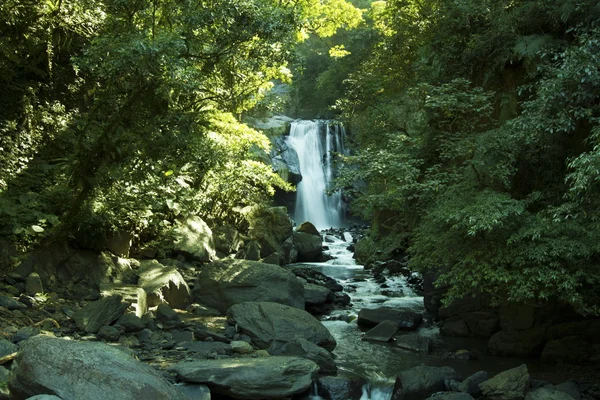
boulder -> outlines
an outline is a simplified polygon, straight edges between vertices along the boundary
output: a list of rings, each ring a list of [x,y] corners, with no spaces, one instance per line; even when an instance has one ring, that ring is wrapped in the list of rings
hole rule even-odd
[[[330,332],[315,318],[306,311],[273,302],[247,302],[232,306],[227,313],[230,320],[237,325],[239,331],[251,337],[256,346],[262,349],[280,346],[297,338],[303,338],[330,351],[335,348],[336,342]]]
[[[190,352],[194,353],[195,357],[202,358],[214,358],[219,355],[229,355],[233,354],[233,349],[231,345],[226,343],[220,342],[212,342],[185,342],[179,343],[179,346],[185,349]]]
[[[567,381],[557,385],[554,387],[555,389],[563,392],[568,394],[576,400],[580,400],[582,396],[579,390],[579,387],[576,382],[572,381]]]
[[[471,334],[479,337],[488,338],[499,330],[499,320],[497,315],[493,313],[481,311],[477,311],[475,312],[464,313],[460,316],[465,322],[469,329]]]
[[[191,304],[191,300],[190,289],[182,276],[179,272],[176,267],[163,265],[155,260],[145,260],[141,262],[138,285],[147,293],[147,302],[149,307],[157,306],[162,303],[167,303],[173,308],[184,309]]]
[[[38,293],[43,293],[44,291],[42,281],[39,274],[37,272],[33,272],[29,274],[26,280],[26,293],[30,295],[30,296],[34,296]]]
[[[298,338],[286,343],[280,346],[270,348],[269,352],[274,355],[296,356],[308,359],[313,361],[320,367],[320,373],[327,374],[335,374],[337,371],[337,367],[331,353],[319,346],[302,338]]]
[[[479,385],[484,382],[488,379],[488,373],[485,371],[479,371],[468,377],[463,382],[459,383],[457,387],[458,391],[467,393],[473,396],[478,396],[481,392]]]
[[[261,251],[260,244],[253,240],[245,244],[245,246],[238,250],[235,256],[236,259],[241,259],[253,261],[258,261],[261,257]]]
[[[300,232],[310,234],[321,237],[321,235],[319,231],[311,222],[307,221],[301,224],[296,230],[296,232]]]
[[[561,339],[548,341],[545,345],[541,354],[541,361],[548,363],[566,362],[575,363],[580,362],[589,358],[594,352],[591,348],[590,344],[582,339],[578,336],[568,336]]]
[[[121,317],[130,304],[124,303],[120,295],[115,295],[93,302],[89,303],[84,307],[74,313],[72,317],[78,328],[89,333],[96,333],[103,325],[109,325]]]
[[[223,225],[218,225],[212,229],[213,238],[216,250],[221,252],[226,255],[230,254],[235,253],[239,250],[244,246],[244,241],[242,237],[235,227],[225,224]]]
[[[500,373],[488,380],[480,384],[479,386],[486,399],[493,400],[510,400],[521,399],[524,397],[529,385],[530,376],[527,370],[527,366],[524,364],[520,366]]]
[[[294,274],[279,266],[254,261],[227,259],[210,263],[204,266],[195,283],[193,293],[195,300],[223,312],[233,305],[249,301],[266,301],[279,303],[302,309],[304,309],[304,290],[302,284]]]
[[[140,318],[148,312],[148,296],[145,290],[135,285],[107,283],[100,285],[100,294],[103,299],[114,295],[120,295],[123,299],[124,302],[130,303],[129,310],[136,316]]]
[[[542,350],[545,340],[545,336],[546,326],[539,326],[534,328],[518,331],[513,331],[509,332],[503,331],[499,331],[491,337],[488,343],[488,350],[491,354],[496,355],[521,356],[528,356],[539,355]]]
[[[213,261],[216,257],[216,252],[212,232],[206,223],[199,217],[193,216],[182,222],[178,222],[173,230],[174,240],[174,251],[192,260],[204,262]]]
[[[116,327],[112,326],[105,325],[100,328],[97,333],[97,337],[113,342],[118,341],[118,340],[121,335],[122,331]]]
[[[388,320],[384,320],[376,326],[365,333],[365,335],[361,338],[364,340],[386,342],[390,341],[397,332],[398,330],[398,323],[394,321]]]
[[[9,387],[14,400],[21,400],[39,394],[53,394],[66,400],[71,399],[102,400],[106,399],[119,400],[134,400],[161,399],[184,400],[184,396],[171,385],[153,368],[138,361],[119,349],[97,342],[78,342],[43,336],[36,336],[24,342],[14,363],[9,382]]]
[[[2,295],[0,293],[0,307],[3,307],[11,311],[16,310],[20,310],[25,309],[28,307],[26,305],[8,296]]]
[[[398,325],[398,329],[403,330],[415,330],[421,323],[423,318],[421,314],[410,311],[396,309],[385,307],[379,307],[381,308],[369,309],[361,309],[359,313],[357,322],[359,325],[369,327],[374,326],[386,320],[390,320],[396,322]]]
[[[244,341],[238,340],[234,341],[231,341],[230,345],[234,353],[241,354],[248,354],[254,352],[254,350],[252,346],[248,343]]]
[[[298,251],[294,244],[293,237],[290,237],[284,241],[279,252],[280,256],[280,265],[283,265],[295,263],[298,259]]]
[[[433,346],[433,342],[432,338],[422,335],[417,332],[413,332],[403,334],[395,336],[395,346],[400,348],[414,352],[427,354],[431,352]]]
[[[170,329],[178,327],[184,325],[178,313],[166,304],[159,304],[156,311],[156,320],[161,322],[166,329]]]
[[[360,399],[362,394],[362,388],[367,382],[361,379],[351,379],[347,377],[339,376],[326,376],[318,379],[317,382],[318,394],[326,399],[337,400]]]
[[[133,314],[124,314],[117,320],[115,324],[120,326],[127,332],[135,332],[143,330],[146,326],[144,322],[140,318]]]
[[[211,391],[233,397],[245,399],[276,399],[288,397],[308,389],[319,368],[314,362],[298,357],[275,356],[271,357],[213,360],[181,362],[170,368],[180,381],[204,384],[210,387]]]
[[[310,262],[319,261],[323,250],[321,237],[315,235],[302,232],[293,232],[293,238],[295,246],[298,252],[298,261],[303,262]]]
[[[334,298],[333,292],[325,287],[309,283],[303,284],[304,290],[304,294],[305,302],[307,306],[320,305],[326,303],[331,303]]]
[[[465,337],[470,335],[470,331],[465,321],[458,316],[454,316],[443,321],[440,329],[440,333],[445,336],[458,337]]]
[[[575,400],[575,398],[568,394],[564,392],[557,390],[553,388],[542,387],[529,391],[525,397],[525,400]]]
[[[452,367],[436,367],[421,365],[401,372],[396,380],[393,393],[393,399],[411,400],[421,400],[434,393],[445,390],[445,380],[458,380],[459,377]]]

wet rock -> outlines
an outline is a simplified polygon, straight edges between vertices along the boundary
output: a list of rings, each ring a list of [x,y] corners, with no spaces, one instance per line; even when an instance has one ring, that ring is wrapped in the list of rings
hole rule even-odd
[[[175,390],[173,386],[167,383],[162,376],[151,367],[139,362],[119,349],[100,343],[83,343],[42,336],[37,336],[26,341],[23,345],[14,363],[9,383],[9,387],[15,400],[21,400],[37,394],[52,393],[64,399],[75,399],[98,400],[108,399],[117,400],[146,399],[161,399],[184,400],[184,396]]]
[[[500,373],[479,385],[483,395],[490,400],[507,400],[522,399],[529,386],[529,380],[530,376],[528,372],[525,364],[520,366]]]
[[[358,315],[358,324],[364,326],[374,326],[385,320],[390,320],[396,322],[400,330],[415,330],[421,323],[423,318],[421,314],[409,311],[400,310],[384,307],[373,309],[361,309]]]
[[[340,376],[326,376],[318,379],[317,382],[318,394],[322,397],[333,400],[340,400],[357,399],[361,398],[362,392],[362,386],[367,382],[361,379],[352,379]]]
[[[305,358],[313,361],[320,367],[320,373],[327,374],[335,374],[338,370],[332,355],[326,350],[318,346],[313,343],[301,338],[297,338],[280,346],[271,346],[269,352],[273,355],[295,356]]]
[[[316,235],[300,232],[294,232],[293,235],[294,244],[297,249],[298,253],[298,262],[312,262],[319,261],[323,250],[321,237]]]
[[[11,297],[3,295],[0,295],[0,307],[4,307],[11,311],[16,310],[20,310],[27,309],[27,306],[24,304],[11,298]]]
[[[182,223],[178,223],[173,231],[174,239],[174,251],[183,255],[192,260],[204,262],[212,261],[216,257],[216,253],[212,231],[204,221],[200,217],[192,216]]]
[[[88,304],[78,311],[74,313],[72,317],[78,328],[89,333],[95,333],[104,325],[109,325],[118,319],[122,315],[129,305],[129,304],[122,302],[122,298],[118,295],[114,295]]]
[[[564,392],[551,388],[542,387],[534,390],[529,391],[525,397],[525,400],[576,400],[572,396]]]
[[[395,337],[395,343],[396,347],[415,352],[427,354],[431,353],[433,345],[431,338],[423,336],[417,333],[411,333],[409,334],[405,334],[399,335]]]
[[[312,361],[297,357],[273,356],[274,357],[195,361],[189,362],[181,362],[169,369],[174,372],[180,381],[205,384],[210,387],[212,391],[234,397],[246,399],[275,399],[288,397],[294,394],[303,392],[309,388],[315,375],[318,371],[318,366]]]
[[[422,365],[408,370],[402,371],[397,378],[394,388],[392,400],[420,400],[436,392],[445,390],[445,380],[459,380],[457,373],[450,367],[434,367]]]
[[[198,277],[193,290],[194,298],[199,302],[223,312],[233,305],[249,301],[269,301],[288,305],[297,308],[304,309],[304,290],[301,283],[294,274],[276,265],[252,261],[228,259],[214,262],[203,266],[202,271]]]
[[[105,325],[100,328],[97,333],[97,336],[108,341],[115,342],[113,341],[118,341],[118,340],[121,335],[122,331],[119,329],[113,326],[107,326]]]
[[[162,303],[166,303],[173,308],[184,309],[191,304],[191,297],[189,287],[176,267],[163,265],[155,260],[144,260],[141,263],[138,285],[146,291],[148,306],[151,307],[156,306]]]
[[[303,284],[304,289],[304,293],[305,303],[307,307],[314,306],[318,306],[327,303],[331,303],[334,298],[333,292],[330,290],[322,286],[309,283]]]
[[[37,272],[33,272],[29,274],[26,280],[26,291],[30,296],[34,296],[38,293],[44,293],[43,285],[40,276]]]
[[[7,340],[3,338],[0,338],[0,358],[14,353],[18,351],[18,346]]]
[[[397,333],[398,329],[398,323],[394,321],[388,320],[384,320],[376,326],[370,330],[366,332],[362,339],[365,340],[374,341],[387,342],[391,340],[393,336]]]
[[[229,320],[236,324],[240,331],[250,336],[255,344],[260,348],[265,349],[273,345],[278,346],[294,340],[296,338],[303,338],[332,352],[336,345],[335,340],[329,331],[316,319],[306,311],[276,303],[268,302],[247,302],[230,307],[227,313]]]

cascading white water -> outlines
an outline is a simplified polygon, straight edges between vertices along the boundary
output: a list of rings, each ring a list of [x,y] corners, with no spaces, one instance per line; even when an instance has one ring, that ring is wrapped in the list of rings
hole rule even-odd
[[[333,152],[346,153],[343,142],[345,134],[343,127],[337,125],[332,128],[329,124],[319,121],[297,121],[292,123],[290,134],[287,139],[288,146],[294,149],[298,155],[299,164],[302,181],[298,183],[294,219],[298,224],[308,220],[315,225],[319,230],[331,227],[341,227],[344,221],[342,207],[342,199],[341,192],[337,191],[329,196],[326,192],[329,188],[334,177],[333,166]],[[324,132],[319,128],[325,123]]]

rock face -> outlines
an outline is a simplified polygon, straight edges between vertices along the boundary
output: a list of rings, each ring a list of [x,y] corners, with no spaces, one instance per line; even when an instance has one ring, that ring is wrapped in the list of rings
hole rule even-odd
[[[530,377],[525,364],[520,366],[500,373],[479,385],[484,396],[490,400],[507,400],[522,399],[529,386],[529,379]]]
[[[161,303],[167,303],[173,308],[184,309],[191,304],[191,297],[189,288],[183,277],[175,267],[171,266],[165,266],[154,260],[148,260],[141,263],[138,285],[144,289],[147,294],[147,303],[149,307],[156,306]]]
[[[137,361],[122,351],[102,343],[76,342],[43,336],[37,336],[25,341],[14,363],[9,382],[9,387],[15,400],[22,400],[38,394],[53,394],[65,400],[72,399],[101,400],[105,399],[120,400],[133,400],[162,399],[185,400],[184,396],[164,380],[161,375],[152,368]]]
[[[181,362],[170,369],[176,373],[178,379],[182,381],[205,384],[210,387],[212,391],[237,398],[248,399],[273,399],[284,398],[304,391],[309,388],[318,370],[318,366],[312,361],[297,357],[275,356],[274,357],[195,361],[189,362]]]
[[[212,232],[206,223],[199,217],[193,216],[176,226],[173,232],[175,237],[174,244],[174,248],[175,252],[179,253],[193,260],[207,262],[215,259],[216,255]]]
[[[421,314],[410,311],[399,310],[386,307],[380,307],[382,308],[370,309],[361,309],[358,315],[357,323],[360,325],[369,327],[374,326],[386,320],[390,320],[396,322],[398,325],[398,329],[403,330],[412,330],[418,328],[418,327],[422,321],[422,316]]]
[[[445,380],[458,380],[459,378],[456,372],[451,367],[434,367],[421,365],[408,370],[402,371],[397,378],[392,399],[403,400],[420,400],[436,392],[445,390]]]
[[[122,298],[118,295],[115,295],[90,303],[75,313],[72,317],[79,329],[84,330],[89,333],[95,333],[104,325],[108,325],[120,318],[128,307],[130,305],[122,302]]]
[[[302,284],[294,274],[279,266],[253,261],[228,259],[214,262],[204,266],[195,284],[193,292],[194,298],[199,302],[223,312],[233,305],[251,301],[265,301],[279,303],[302,309],[304,309],[304,290]]]
[[[306,311],[276,303],[268,302],[247,302],[230,307],[227,313],[229,319],[237,325],[239,330],[251,337],[257,347],[264,349],[281,346],[298,338],[303,338],[330,351],[335,348],[336,342],[330,332],[316,319]]]
[[[320,235],[316,235],[302,232],[293,232],[293,239],[298,252],[298,261],[311,262],[318,261],[322,253],[322,240]]]

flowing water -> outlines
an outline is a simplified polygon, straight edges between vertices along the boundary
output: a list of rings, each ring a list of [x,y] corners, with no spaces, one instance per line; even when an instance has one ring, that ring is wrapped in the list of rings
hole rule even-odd
[[[294,220],[299,224],[305,221],[310,221],[319,229],[324,229],[332,227],[340,227],[344,224],[342,196],[340,190],[328,195],[327,192],[330,188],[335,175],[333,165],[334,153],[345,153],[344,143],[345,131],[340,125],[331,126],[327,121],[305,121],[296,121],[291,124],[290,134],[287,138],[287,145],[294,149],[298,155],[299,164],[302,181],[297,184],[297,198],[294,213]]]
[[[424,313],[423,298],[408,287],[405,277],[387,277],[385,288],[373,278],[372,274],[356,263],[347,249],[353,238],[346,232],[343,238],[327,237],[328,253],[333,259],[325,263],[313,263],[305,264],[339,281],[351,298],[352,309],[336,311],[323,318],[323,323],[330,331],[338,343],[334,352],[340,375],[354,376],[358,375],[366,379],[360,400],[390,400],[397,372],[423,364],[434,366],[452,366],[461,376],[466,377],[480,370],[486,370],[492,375],[527,362],[530,373],[545,368],[533,360],[490,356],[485,354],[487,342],[483,340],[460,338],[441,338],[438,330],[425,316],[424,326],[415,331],[398,334],[392,343],[375,343],[361,340],[362,333],[356,322],[357,313],[363,308],[389,307]],[[294,148],[298,154],[302,180],[297,187],[297,197],[294,219],[297,224],[310,220],[319,230],[331,227],[343,227],[344,217],[341,193],[325,194],[334,177],[332,157],[333,152],[346,153],[344,146],[345,131],[339,126],[332,126],[324,121],[297,121],[292,123],[290,135],[287,140],[289,146]],[[465,348],[479,355],[478,359],[469,361],[449,358],[452,353]],[[313,400],[320,399],[315,385],[309,398]]]

